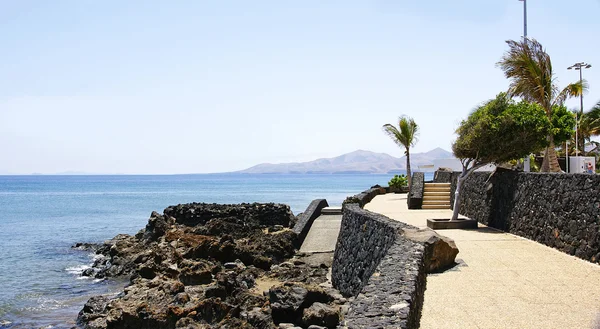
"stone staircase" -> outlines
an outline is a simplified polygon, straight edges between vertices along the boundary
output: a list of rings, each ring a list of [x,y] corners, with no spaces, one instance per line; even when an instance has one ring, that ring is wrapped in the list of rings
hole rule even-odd
[[[450,209],[450,199],[451,187],[450,183],[424,183],[424,192],[423,196],[422,209]]]

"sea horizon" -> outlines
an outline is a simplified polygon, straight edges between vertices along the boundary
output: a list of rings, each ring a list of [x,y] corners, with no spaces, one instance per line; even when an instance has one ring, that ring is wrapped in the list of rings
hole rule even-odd
[[[43,173],[18,174],[6,173],[0,174],[0,177],[7,176],[181,176],[204,175],[387,175],[406,174],[406,170],[400,170],[386,173],[356,172],[333,172],[329,173],[325,172],[288,173],[248,173],[239,171],[229,172],[198,173],[119,173],[51,173],[47,174]],[[411,173],[420,172],[433,174],[435,170],[427,171],[419,170],[417,171],[411,170]]]

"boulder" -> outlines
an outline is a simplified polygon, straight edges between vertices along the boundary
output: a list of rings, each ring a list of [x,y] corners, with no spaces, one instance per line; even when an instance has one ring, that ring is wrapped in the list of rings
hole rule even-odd
[[[304,309],[308,308],[315,303],[327,303],[331,302],[335,299],[322,288],[313,284],[307,284],[287,282],[282,285],[272,287],[269,291],[269,300],[271,305],[273,322],[277,323],[295,323],[301,321]]]
[[[407,229],[403,232],[405,237],[416,242],[423,243],[425,247],[425,266],[427,273],[441,272],[455,265],[455,259],[459,251],[453,240],[447,237],[440,235],[432,229],[425,229],[411,230]]]
[[[315,302],[308,308],[303,310],[302,322],[307,326],[320,326],[330,328],[335,328],[339,322],[340,318],[340,308],[335,306],[330,306],[319,302]]]
[[[142,234],[143,239],[148,240],[152,240],[154,241],[165,234],[165,233],[169,228],[169,224],[166,218],[153,210],[149,219],[144,232]]]
[[[301,308],[308,294],[308,290],[304,287],[300,285],[279,285],[281,286],[272,287],[269,291],[269,300],[271,305],[273,321],[277,324],[282,322],[289,323],[295,322],[301,312]]]
[[[109,302],[109,298],[105,296],[94,296],[88,300],[85,304],[83,308],[78,315],[78,324],[86,323],[90,323],[99,318],[100,318],[99,313],[103,312]]]
[[[185,260],[180,263],[179,268],[179,279],[185,286],[192,285],[196,285],[207,284],[212,282],[212,274],[215,270],[215,266],[208,262],[203,260]]]
[[[271,319],[270,313],[259,307],[256,307],[251,310],[247,312],[243,312],[241,315],[241,318],[246,320],[249,324],[256,328],[272,328],[274,327],[273,323]]]

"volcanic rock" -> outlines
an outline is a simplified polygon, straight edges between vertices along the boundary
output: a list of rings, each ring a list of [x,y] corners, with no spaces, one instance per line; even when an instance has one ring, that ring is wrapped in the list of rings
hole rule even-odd
[[[404,231],[405,237],[418,242],[424,243],[425,247],[425,266],[427,273],[441,272],[455,265],[455,258],[459,251],[453,239],[440,235],[432,229],[426,229],[410,230],[408,229]]]
[[[317,302],[326,306],[314,306],[307,319],[316,323],[329,323],[316,315],[337,307],[326,305],[340,302],[333,297],[337,292],[328,292],[315,284],[324,283],[330,265],[305,261],[300,257],[294,258],[297,235],[290,229],[296,221],[288,206],[275,204],[253,204],[225,205],[194,203],[167,207],[162,214],[153,211],[145,228],[134,236],[120,235],[96,247],[95,263],[84,275],[100,278],[130,277],[130,284],[116,297],[92,297],[78,315],[78,324],[85,329],[174,328],[260,328],[271,329],[284,320],[296,326],[302,325],[304,311]],[[271,293],[262,294],[271,287]],[[257,280],[261,282],[262,287],[257,287]],[[273,282],[265,287],[266,282]]]
[[[340,318],[340,311],[339,307],[326,305],[326,304],[315,302],[308,308],[303,311],[302,321],[305,325],[309,326],[313,325],[318,326],[323,326],[329,328],[336,328],[339,322]]]

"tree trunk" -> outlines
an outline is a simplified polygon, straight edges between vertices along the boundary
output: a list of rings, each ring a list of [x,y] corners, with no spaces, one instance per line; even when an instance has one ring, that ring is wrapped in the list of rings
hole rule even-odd
[[[561,170],[555,148],[554,140],[552,135],[548,136],[549,146],[546,148],[542,165],[540,172],[561,172]]]
[[[408,180],[408,184],[409,190],[412,185],[411,169],[410,162],[410,157],[409,148],[406,148],[406,156],[407,156],[406,160],[407,162],[406,169]]]
[[[453,207],[453,214],[451,220],[457,220],[458,218],[460,207],[460,192],[464,181],[468,174],[467,168],[463,166],[463,169],[461,174],[457,179],[457,184],[455,192],[455,197]]]

